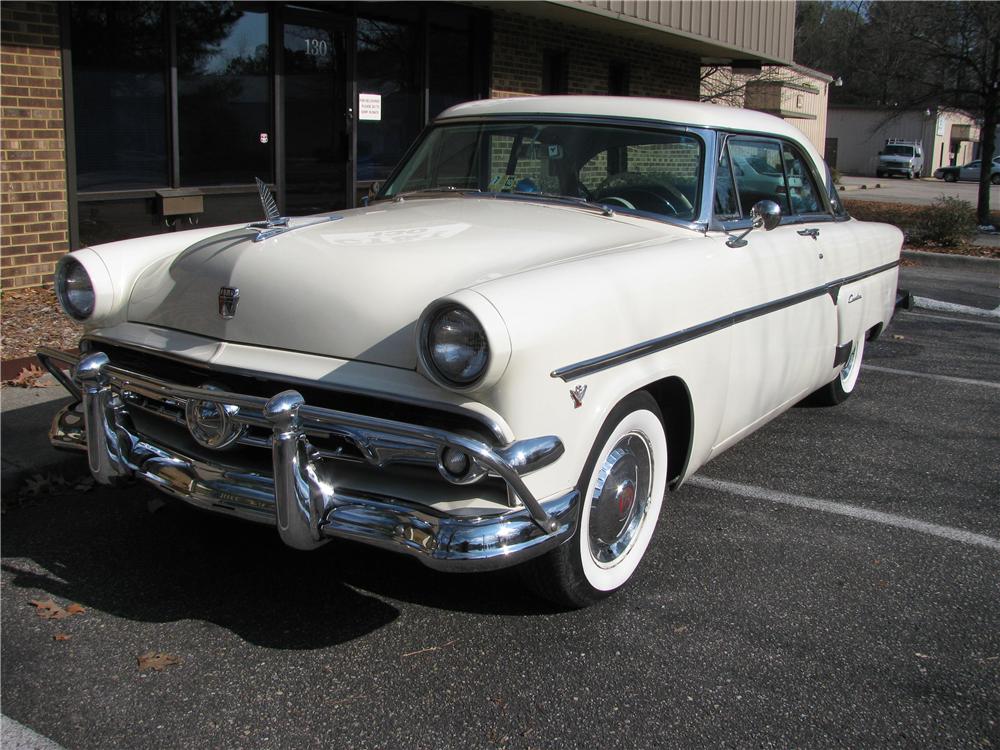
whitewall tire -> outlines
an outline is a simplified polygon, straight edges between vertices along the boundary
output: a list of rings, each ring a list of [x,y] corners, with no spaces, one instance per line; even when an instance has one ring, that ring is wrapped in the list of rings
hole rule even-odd
[[[562,605],[574,607],[587,606],[616,591],[629,581],[647,550],[659,516],[667,481],[667,441],[659,409],[654,399],[645,391],[628,397],[612,410],[597,438],[579,482],[580,514],[576,534],[565,544],[522,567],[524,578],[537,593]]]

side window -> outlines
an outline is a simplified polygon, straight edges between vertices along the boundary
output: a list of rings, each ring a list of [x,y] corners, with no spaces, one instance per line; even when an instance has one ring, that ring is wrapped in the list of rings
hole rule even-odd
[[[827,213],[822,203],[821,195],[814,182],[811,174],[802,155],[795,149],[786,143],[782,145],[785,171],[788,187],[788,195],[793,213]]]
[[[722,148],[717,169],[715,187],[714,210],[716,217],[723,221],[729,221],[739,219],[741,215],[739,203],[737,196],[733,168],[727,148]]]
[[[759,139],[731,139],[728,146],[735,175],[735,181],[743,218],[748,218],[750,210],[755,203],[762,200],[770,200],[776,202],[784,214],[788,214],[789,210],[782,158],[782,147],[778,141]]]

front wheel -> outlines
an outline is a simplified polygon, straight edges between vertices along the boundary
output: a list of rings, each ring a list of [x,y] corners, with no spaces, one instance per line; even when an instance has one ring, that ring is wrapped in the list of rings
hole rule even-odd
[[[813,393],[807,400],[811,405],[824,406],[830,406],[837,405],[847,400],[855,388],[860,374],[865,344],[865,338],[863,335],[853,342],[847,360],[838,376],[829,383]]]
[[[598,435],[578,484],[580,495],[580,514],[575,534],[565,544],[520,567],[523,579],[536,593],[563,606],[581,608],[596,602],[624,586],[634,573],[648,546],[659,515],[667,480],[667,443],[660,412],[655,400],[646,392],[639,392],[625,399],[613,409]]]
[[[1000,185],[1000,173],[996,174],[991,175],[991,184],[996,185]]]
[[[953,173],[946,173],[943,179],[947,182],[953,183],[957,181],[957,176]]]

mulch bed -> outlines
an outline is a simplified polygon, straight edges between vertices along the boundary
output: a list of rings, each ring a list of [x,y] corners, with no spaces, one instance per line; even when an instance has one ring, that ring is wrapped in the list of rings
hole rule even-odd
[[[46,346],[66,351],[75,351],[83,328],[63,313],[51,288],[40,287],[4,291],[0,300],[0,351],[4,362],[33,356],[39,347]]]

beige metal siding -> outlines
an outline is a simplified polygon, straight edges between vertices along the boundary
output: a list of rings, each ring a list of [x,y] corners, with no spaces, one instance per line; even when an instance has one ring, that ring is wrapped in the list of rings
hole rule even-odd
[[[722,44],[750,54],[788,62],[792,61],[795,11],[795,3],[784,0],[662,0],[563,0],[567,4],[577,4],[594,8],[621,18],[658,26],[708,41]]]

